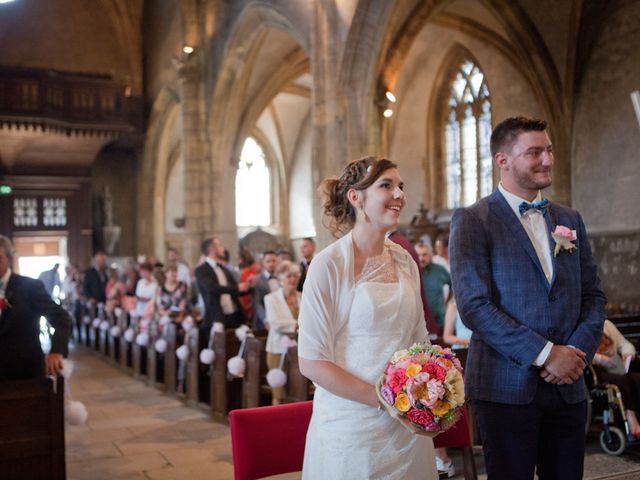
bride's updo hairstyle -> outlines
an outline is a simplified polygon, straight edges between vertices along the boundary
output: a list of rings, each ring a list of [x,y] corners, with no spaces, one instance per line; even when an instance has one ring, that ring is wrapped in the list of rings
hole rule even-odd
[[[367,189],[379,178],[382,173],[391,168],[397,168],[396,164],[385,158],[369,156],[351,162],[345,166],[339,178],[329,178],[323,181],[321,187],[326,199],[323,206],[326,217],[329,221],[328,228],[333,232],[334,236],[347,231],[354,226],[356,219],[356,210],[348,199],[347,192],[351,189],[362,191]]]

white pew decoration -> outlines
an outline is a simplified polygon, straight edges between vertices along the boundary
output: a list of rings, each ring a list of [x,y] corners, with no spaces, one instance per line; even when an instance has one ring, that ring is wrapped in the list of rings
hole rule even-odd
[[[209,340],[207,348],[202,349],[199,356],[200,362],[206,365],[212,365],[215,360],[215,353],[213,349],[213,344],[215,333],[224,333],[224,325],[219,322],[214,322],[213,326],[212,326]]]
[[[66,399],[64,408],[66,421],[71,425],[82,425],[86,423],[88,419],[88,412],[86,407],[81,401],[75,401],[72,399],[71,390],[69,383],[69,379],[71,378],[74,368],[73,362],[67,359],[63,359],[63,365],[61,373],[64,378],[65,384]]]
[[[282,337],[281,344],[284,352],[281,356],[279,366],[278,368],[273,368],[268,371],[266,378],[268,385],[272,388],[280,388],[285,386],[287,382],[287,375],[283,369],[284,362],[289,348],[296,346],[298,342],[288,337]]]

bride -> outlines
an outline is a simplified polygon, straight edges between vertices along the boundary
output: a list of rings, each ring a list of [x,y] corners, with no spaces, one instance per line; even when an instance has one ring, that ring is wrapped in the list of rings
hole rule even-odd
[[[331,220],[334,233],[351,230],[316,256],[310,266],[304,288],[299,318],[299,363],[302,373],[316,384],[313,413],[307,436],[303,472],[303,479],[437,479],[432,438],[414,434],[380,408],[374,385],[393,353],[428,338],[421,301],[418,267],[407,252],[386,238],[386,233],[396,229],[405,201],[402,181],[395,164],[386,159],[367,157],[347,164],[339,179],[324,180],[326,199],[323,210]]]

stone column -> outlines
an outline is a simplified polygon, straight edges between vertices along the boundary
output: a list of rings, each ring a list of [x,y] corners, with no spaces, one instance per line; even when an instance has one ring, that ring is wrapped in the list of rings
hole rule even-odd
[[[196,51],[189,55],[185,55],[181,61],[177,62],[178,76],[178,88],[181,106],[182,130],[181,148],[185,167],[184,177],[185,199],[185,238],[183,256],[191,265],[195,265],[200,253],[200,244],[211,231],[211,181],[208,144],[206,138],[204,96],[204,70],[200,54]]]
[[[327,176],[339,174],[340,170],[349,161],[348,154],[345,121],[345,109],[346,103],[338,84],[341,59],[346,32],[334,0],[318,0],[315,5],[315,22],[311,41],[312,67],[314,82],[312,97],[313,184],[315,188]],[[322,247],[334,240],[331,234],[323,225],[322,204],[316,197],[314,208],[314,222],[316,226],[318,246]]]

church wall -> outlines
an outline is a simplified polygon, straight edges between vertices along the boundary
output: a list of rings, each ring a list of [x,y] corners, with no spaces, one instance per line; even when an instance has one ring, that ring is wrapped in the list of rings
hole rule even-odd
[[[175,87],[177,83],[177,70],[173,63],[174,59],[180,57],[182,49],[181,19],[178,2],[174,0],[159,0],[152,2],[148,2],[146,7],[143,26],[144,36],[143,44],[145,53],[144,58],[146,74],[146,95],[148,104],[151,105],[162,89],[167,86]]]
[[[460,32],[429,24],[417,37],[400,72],[394,93],[398,99],[397,109],[390,123],[390,158],[399,164],[406,187],[408,202],[401,218],[401,224],[408,224],[422,202],[430,210],[443,210],[444,198],[436,192],[444,192],[442,172],[444,161],[441,155],[435,153],[435,144],[442,127],[438,120],[429,116],[433,102],[441,101],[441,95],[449,96],[448,88],[441,88],[439,74],[450,62],[449,55],[455,55],[461,46],[469,52],[484,73],[490,91],[492,106],[492,120],[494,124],[511,115],[521,114],[539,117],[543,115],[541,107],[526,81],[513,64],[492,47]],[[429,129],[438,131],[427,138]]]
[[[637,206],[640,202],[640,124],[634,113],[629,94],[634,90],[640,90],[640,61],[638,50],[640,43],[640,2],[622,2],[623,6],[612,13],[593,46],[582,84],[578,88],[575,116],[573,151],[573,205],[583,213],[587,227],[594,231],[613,231],[640,230],[640,216],[637,212]]]
[[[137,155],[134,150],[112,147],[106,147],[97,157],[92,168],[93,222],[94,235],[100,235],[100,229],[105,220],[104,212],[101,206],[104,187],[108,186],[113,202],[113,223],[121,227],[121,235],[113,253],[117,257],[130,256],[134,257],[137,253],[136,243],[137,229],[136,200],[134,193],[137,188]],[[99,237],[95,245],[104,249]]]

